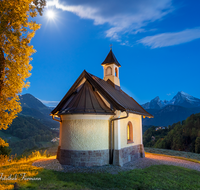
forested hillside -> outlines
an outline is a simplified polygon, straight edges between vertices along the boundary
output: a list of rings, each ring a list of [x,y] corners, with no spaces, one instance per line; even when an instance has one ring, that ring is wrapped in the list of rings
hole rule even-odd
[[[7,141],[9,144],[9,148],[12,148],[11,154],[15,154],[19,155],[23,153],[24,151],[32,149],[33,150],[39,148],[44,148],[51,145],[51,140],[54,138],[59,136],[59,131],[54,131],[50,128],[59,128],[59,123],[53,120],[50,115],[51,109],[46,106],[39,100],[30,94],[25,94],[19,96],[22,108],[22,112],[19,113],[17,118],[13,120],[13,122],[7,130],[0,130],[0,137]],[[0,152],[6,148],[1,150],[0,146]],[[8,152],[10,151],[5,151]]]
[[[43,104],[43,103],[32,95],[30,94],[19,95],[21,106],[22,106],[22,110],[19,114],[19,116],[27,116],[32,117],[39,120],[40,122],[46,126],[51,127],[49,128],[54,128],[59,127],[59,123],[53,120],[51,116],[50,115],[51,109]]]
[[[153,126],[145,131],[143,138],[144,146],[146,147],[150,147],[168,149],[184,151],[188,151],[193,152],[200,153],[200,113],[196,114],[193,114],[185,120],[181,122],[176,123],[172,125],[169,125],[166,129],[162,129],[156,130],[157,127]]]
[[[11,154],[13,154],[17,153],[18,155],[22,153],[26,150],[43,147],[44,143],[50,143],[50,142],[54,137],[58,137],[59,136],[58,131],[54,131],[49,128],[36,119],[32,118],[33,117],[18,116],[15,120],[14,118],[12,125],[6,130],[4,130],[0,131],[0,137],[6,140],[9,144],[9,146],[12,150]]]

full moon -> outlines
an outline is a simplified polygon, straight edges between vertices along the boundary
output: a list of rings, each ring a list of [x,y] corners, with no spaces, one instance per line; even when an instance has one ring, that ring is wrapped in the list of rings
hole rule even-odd
[[[50,19],[53,19],[55,17],[55,13],[51,10],[48,10],[47,15]]]

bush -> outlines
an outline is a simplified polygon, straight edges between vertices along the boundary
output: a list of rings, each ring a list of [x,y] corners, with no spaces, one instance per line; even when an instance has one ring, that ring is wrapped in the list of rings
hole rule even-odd
[[[9,156],[5,155],[0,155],[0,165],[3,165],[9,162]]]
[[[4,155],[9,156],[11,152],[11,149],[9,147],[5,146],[0,146],[0,155]]]

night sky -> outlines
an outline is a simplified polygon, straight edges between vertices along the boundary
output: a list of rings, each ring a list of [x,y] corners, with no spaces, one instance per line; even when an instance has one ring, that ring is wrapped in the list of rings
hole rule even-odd
[[[161,0],[96,0],[55,0],[53,1],[47,1],[48,5],[45,9],[42,17],[38,16],[35,21],[41,24],[41,29],[37,31],[31,43],[37,51],[33,56],[32,67],[33,65],[32,75],[28,80],[31,84],[27,90],[23,90],[22,94],[29,93],[41,100],[47,105],[54,106],[60,101],[84,69],[88,72],[103,79],[103,68],[101,64],[104,60],[109,52],[110,48],[109,44],[113,44],[113,51],[118,61],[121,65],[119,73],[121,88],[141,104],[145,103],[158,96],[163,100],[170,100],[179,91],[183,91],[200,99],[200,0]],[[46,15],[50,9],[55,13],[55,17],[50,18]]]

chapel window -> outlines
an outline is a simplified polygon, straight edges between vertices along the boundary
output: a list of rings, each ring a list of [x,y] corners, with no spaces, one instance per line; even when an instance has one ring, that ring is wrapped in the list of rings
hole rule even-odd
[[[106,75],[112,75],[112,68],[111,67],[107,67],[106,71]]]
[[[118,70],[116,66],[115,71],[115,76],[118,77]]]
[[[127,143],[133,143],[133,127],[131,122],[129,121],[127,125]]]

